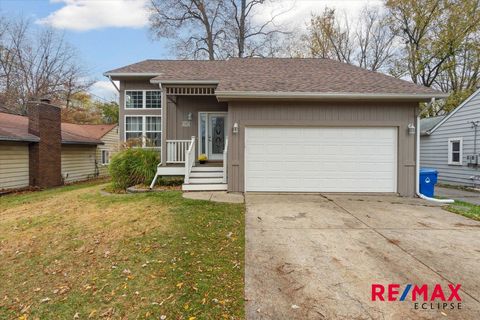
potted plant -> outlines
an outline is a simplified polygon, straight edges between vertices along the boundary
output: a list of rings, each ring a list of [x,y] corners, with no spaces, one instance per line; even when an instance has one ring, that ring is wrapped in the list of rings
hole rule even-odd
[[[208,159],[207,155],[205,154],[200,154],[198,158],[200,164],[202,164],[206,163],[206,162]]]

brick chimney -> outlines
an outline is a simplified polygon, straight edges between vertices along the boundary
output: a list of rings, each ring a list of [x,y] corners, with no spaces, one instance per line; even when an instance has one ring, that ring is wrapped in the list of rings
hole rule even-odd
[[[29,132],[41,138],[39,142],[30,144],[29,149],[29,159],[30,185],[45,188],[62,185],[61,170],[61,115],[60,108],[50,104],[50,100],[44,99],[37,102],[32,102],[28,104]]]

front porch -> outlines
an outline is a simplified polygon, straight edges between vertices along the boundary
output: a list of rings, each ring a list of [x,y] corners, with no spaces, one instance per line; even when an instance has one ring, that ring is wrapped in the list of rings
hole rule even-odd
[[[228,140],[227,136],[228,128],[228,105],[217,100],[214,94],[214,85],[202,87],[167,85],[162,88],[162,126],[161,149],[161,161],[157,168],[157,172],[154,180],[151,184],[152,188],[158,176],[169,176],[176,175],[185,177],[182,190],[189,191],[227,190],[227,158]],[[207,164],[198,163],[199,156],[204,154],[207,158]]]
[[[158,177],[163,176],[184,176],[184,183],[182,186],[182,191],[222,191],[227,190],[227,162],[228,138],[225,136],[225,142],[223,146],[222,160],[210,160],[202,164],[197,161],[198,157],[197,149],[200,141],[193,135],[190,140],[167,140],[166,156],[166,163],[160,163],[157,167],[157,171],[155,177],[150,186],[151,189],[155,184]]]

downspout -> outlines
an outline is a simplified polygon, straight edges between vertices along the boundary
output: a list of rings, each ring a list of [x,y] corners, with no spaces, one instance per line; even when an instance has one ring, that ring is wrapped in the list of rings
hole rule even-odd
[[[117,91],[118,92],[120,93],[120,90],[112,79],[111,76],[108,76],[108,77],[110,81]]]
[[[420,117],[422,113],[421,111],[417,116],[416,123],[416,129],[417,127],[416,134],[416,187],[415,185],[416,194],[418,197],[425,200],[434,202],[439,203],[449,204],[454,203],[454,199],[441,199],[431,198],[424,195],[420,193],[419,187],[420,179],[420,124]],[[434,103],[434,99],[433,97],[430,103],[430,104]]]

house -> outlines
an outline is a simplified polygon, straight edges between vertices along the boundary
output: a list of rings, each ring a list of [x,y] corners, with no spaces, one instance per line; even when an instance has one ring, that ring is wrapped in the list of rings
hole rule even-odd
[[[421,144],[420,158],[422,167],[428,167],[437,169],[439,173],[438,178],[439,182],[447,184],[469,186],[477,184],[480,177],[480,164],[479,160],[480,148],[478,141],[480,137],[480,89],[475,92],[454,110],[447,115],[438,117],[421,119]]]
[[[118,125],[81,125],[66,123],[61,123],[60,109],[45,102],[31,103],[28,107],[28,116],[23,116],[4,113],[0,113],[0,190],[17,189],[30,186],[49,187],[56,186],[66,183],[84,180],[95,177],[108,175],[107,167],[111,155],[118,147]]]
[[[223,61],[147,60],[106,72],[105,76],[120,83],[120,137],[121,141],[142,138],[142,145],[157,148],[161,153],[161,161],[157,170],[158,175],[185,175],[183,190],[226,190],[233,192],[384,192],[410,196],[415,194],[416,165],[415,150],[415,125],[419,102],[429,101],[433,98],[444,98],[445,94],[392,77],[328,59],[235,58]],[[206,166],[199,165],[196,160],[200,154],[206,154],[209,160]]]

